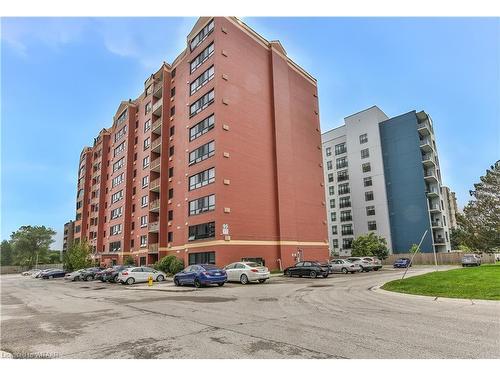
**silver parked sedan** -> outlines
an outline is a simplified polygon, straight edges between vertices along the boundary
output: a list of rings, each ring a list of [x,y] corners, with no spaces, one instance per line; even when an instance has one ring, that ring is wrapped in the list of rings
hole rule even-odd
[[[261,266],[260,264],[253,262],[236,262],[223,267],[227,274],[227,281],[234,281],[239,282],[242,284],[246,284],[252,281],[257,281],[260,283],[264,283],[270,277],[270,273],[267,267]]]
[[[348,260],[344,259],[335,259],[330,262],[330,265],[333,272],[338,272],[346,274],[350,272],[351,273],[360,272],[361,268],[359,264],[353,263]]]

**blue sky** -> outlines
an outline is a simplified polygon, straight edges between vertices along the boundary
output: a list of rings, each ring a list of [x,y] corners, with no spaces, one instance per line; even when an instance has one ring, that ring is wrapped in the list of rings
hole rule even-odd
[[[109,126],[120,101],[138,96],[147,77],[165,61],[171,62],[184,47],[185,38],[197,18],[2,18],[1,34],[1,240],[22,225],[47,225],[59,232],[54,247],[61,248],[63,223],[74,217],[77,164],[82,147],[90,144],[100,129]],[[276,18],[243,18],[247,23],[267,39],[279,39],[291,57],[318,79],[322,131],[341,125],[345,116],[376,104],[390,117],[415,109],[428,111],[434,121],[444,183],[457,192],[460,206],[467,202],[469,190],[486,168],[500,157],[500,18]]]

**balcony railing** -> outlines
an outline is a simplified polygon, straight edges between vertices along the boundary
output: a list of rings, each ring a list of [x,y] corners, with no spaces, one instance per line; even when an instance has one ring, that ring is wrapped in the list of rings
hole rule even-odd
[[[150,211],[155,211],[159,209],[160,205],[160,201],[161,200],[157,199],[153,201],[152,200],[149,204],[149,207]]]
[[[151,143],[151,150],[155,152],[160,152],[161,147],[159,147],[161,144],[161,137],[160,137],[156,139]]]
[[[159,190],[160,186],[160,178],[158,178],[156,179],[151,181],[149,185],[151,191],[152,190]]]
[[[151,161],[150,166],[150,170],[156,171],[160,171],[157,169],[159,169],[161,161],[161,158],[158,158]]]
[[[352,216],[344,216],[340,218],[340,220],[341,222],[352,221]]]
[[[351,207],[351,202],[344,202],[346,203],[341,203],[339,204],[339,208],[346,208]]]
[[[152,244],[148,244],[148,252],[151,253],[157,253],[158,251],[158,243],[150,243]]]
[[[149,225],[149,231],[152,232],[158,232],[159,226],[159,222],[157,221],[155,222],[150,222]]]
[[[353,231],[351,230],[347,230],[345,231],[341,231],[341,234],[344,235],[353,235]]]
[[[152,109],[153,114],[158,115],[160,114],[156,111],[160,108],[161,108],[162,104],[162,100],[161,99],[159,100],[155,103],[153,104]]]
[[[434,243],[439,244],[444,244],[445,242],[444,238],[436,238],[434,241]]]
[[[161,134],[162,120],[162,118],[157,119],[152,125],[152,132],[156,134]]]
[[[159,82],[155,84],[153,90],[153,95],[158,98],[161,98],[162,96],[162,92],[163,86],[162,82]]]
[[[421,140],[420,141],[420,146],[423,147],[427,147],[432,149],[432,144],[430,140],[426,138]]]

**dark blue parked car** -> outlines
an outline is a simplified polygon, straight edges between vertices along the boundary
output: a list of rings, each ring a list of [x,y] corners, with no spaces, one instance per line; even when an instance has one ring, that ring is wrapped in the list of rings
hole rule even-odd
[[[66,275],[66,271],[59,269],[55,269],[53,270],[52,270],[45,272],[42,273],[41,278],[45,279],[60,278],[64,277]]]
[[[206,264],[199,264],[197,265],[191,265],[187,267],[182,271],[174,275],[174,283],[178,286],[186,284],[194,285],[197,288],[208,285],[213,284],[217,284],[222,287],[227,280],[227,275],[224,269],[219,269],[216,265]]]
[[[412,266],[411,261],[409,258],[399,258],[394,262],[393,267],[396,268],[407,268]]]

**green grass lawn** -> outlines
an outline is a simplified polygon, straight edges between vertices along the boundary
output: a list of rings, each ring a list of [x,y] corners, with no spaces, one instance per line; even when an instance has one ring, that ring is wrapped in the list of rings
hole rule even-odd
[[[442,297],[495,300],[500,300],[500,264],[493,265],[483,265],[479,267],[469,267],[445,271],[433,272],[422,275],[392,281],[385,284],[382,289],[390,291],[413,294]]]

